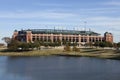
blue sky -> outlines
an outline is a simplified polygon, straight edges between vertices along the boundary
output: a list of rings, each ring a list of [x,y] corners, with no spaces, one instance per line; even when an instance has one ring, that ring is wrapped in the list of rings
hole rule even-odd
[[[47,28],[54,28],[55,25],[57,29],[70,29],[83,30],[85,25],[84,21],[85,22],[87,22],[86,25],[87,30],[89,30],[89,28],[92,30],[102,34],[107,31],[113,33],[114,37],[114,41],[116,42],[120,41],[120,0],[0,0],[0,39],[5,36],[11,37],[13,32],[16,28],[17,30],[26,29],[31,29],[36,28],[34,29]],[[3,42],[1,39],[0,42]]]

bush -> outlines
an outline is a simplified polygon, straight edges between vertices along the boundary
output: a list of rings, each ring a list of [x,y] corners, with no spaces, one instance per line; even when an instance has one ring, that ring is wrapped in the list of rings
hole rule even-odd
[[[22,44],[19,44],[18,48],[21,48],[22,51],[28,51],[29,49],[29,44],[24,42],[20,43]]]
[[[105,42],[107,41],[103,42],[95,42],[94,46],[99,47],[104,47],[102,48],[107,47],[113,47],[113,44],[110,42]]]
[[[64,51],[71,51],[71,49],[69,45],[67,45],[64,47]]]
[[[80,49],[75,46],[73,46],[73,51],[80,52]]]
[[[40,49],[40,44],[38,42],[30,43],[22,42],[15,40],[11,40],[11,41],[8,45],[8,50],[13,51],[25,51],[34,50],[34,48],[41,50]]]
[[[7,48],[8,46],[8,50],[13,51],[17,51],[18,47],[20,46],[20,42],[16,40],[10,40],[12,41],[8,44]]]

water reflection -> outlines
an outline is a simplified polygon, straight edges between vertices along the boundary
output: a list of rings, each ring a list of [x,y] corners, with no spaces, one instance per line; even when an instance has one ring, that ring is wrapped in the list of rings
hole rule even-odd
[[[84,80],[119,80],[120,78],[119,76],[120,72],[120,61],[114,60],[99,59],[93,58],[88,58],[82,57],[78,58],[70,57],[71,58],[64,57],[60,57],[52,56],[46,57],[42,56],[44,57],[11,57],[0,59],[0,63],[1,62],[4,64],[0,65],[0,76],[0,80],[81,80],[79,79]],[[7,78],[6,76],[7,74]]]

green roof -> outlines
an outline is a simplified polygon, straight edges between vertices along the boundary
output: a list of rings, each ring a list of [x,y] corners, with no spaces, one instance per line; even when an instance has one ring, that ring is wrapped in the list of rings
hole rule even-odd
[[[32,31],[32,34],[52,34],[50,33],[55,34],[60,34],[73,35],[80,35],[78,34],[83,35],[96,35],[97,36],[101,34],[91,31],[84,31],[70,30],[63,30],[49,29],[29,29],[29,31]]]

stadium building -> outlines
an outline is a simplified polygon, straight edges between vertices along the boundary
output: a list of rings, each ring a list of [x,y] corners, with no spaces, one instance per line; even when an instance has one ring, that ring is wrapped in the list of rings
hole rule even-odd
[[[94,43],[98,41],[102,42],[107,41],[113,43],[113,37],[112,33],[105,32],[104,35],[105,36],[102,36],[98,33],[91,31],[85,31],[69,30],[64,30],[48,29],[29,29],[27,30],[21,30],[19,31],[15,30],[13,34],[12,38],[20,41],[30,43],[28,42],[33,42],[37,40],[38,41],[47,41],[45,42],[49,41],[53,42],[60,41],[62,45],[63,40],[64,41],[65,41],[73,43],[75,42],[79,45],[84,45],[86,43]]]

